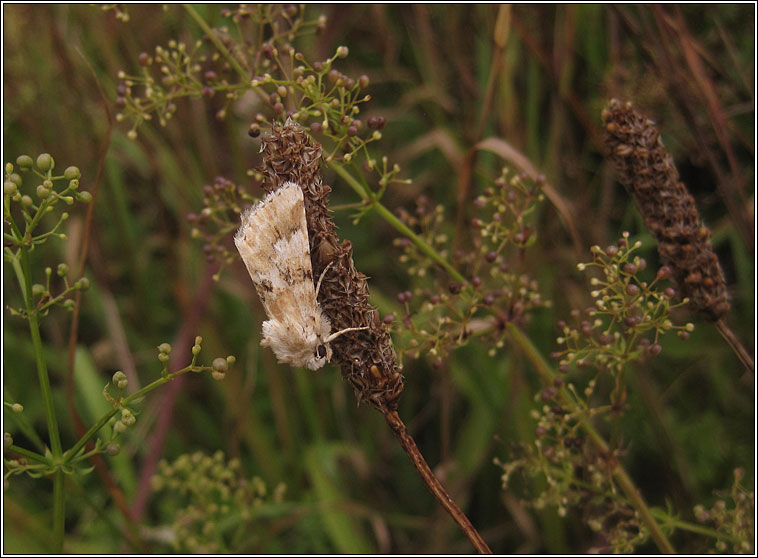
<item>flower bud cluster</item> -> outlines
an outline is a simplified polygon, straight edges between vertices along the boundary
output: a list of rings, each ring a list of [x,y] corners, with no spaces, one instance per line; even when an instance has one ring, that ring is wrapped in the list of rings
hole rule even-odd
[[[414,210],[399,209],[398,216],[410,229],[443,259],[448,260],[452,255],[457,267],[467,279],[463,282],[446,280],[440,283],[435,261],[411,239],[406,237],[395,239],[394,244],[402,249],[399,261],[405,265],[411,277],[411,288],[397,296],[403,308],[402,319],[394,321],[395,335],[400,354],[409,358],[427,356],[435,367],[441,365],[450,351],[467,343],[472,335],[481,336],[492,357],[504,345],[503,326],[508,321],[523,322],[528,320],[530,310],[551,304],[542,299],[537,282],[519,269],[525,249],[533,243],[536,237],[528,216],[543,198],[537,184],[504,168],[502,174],[474,200],[477,215],[470,224],[475,232],[470,248],[453,251],[442,205],[433,205],[426,196],[418,196]]]
[[[647,267],[646,260],[633,253],[641,246],[641,242],[629,243],[629,232],[624,232],[616,244],[604,248],[592,246],[593,261],[576,266],[581,271],[597,270],[599,274],[590,278],[592,305],[583,310],[572,309],[570,322],[558,322],[561,333],[556,342],[564,347],[552,355],[559,360],[559,370],[566,373],[573,367],[591,367],[618,374],[629,361],[659,354],[662,349],[658,338],[668,332],[676,332],[682,340],[687,340],[694,329],[694,324],[674,325],[670,311],[688,302],[674,303],[675,289],[662,283],[671,278],[671,270],[664,265],[649,283],[638,277]]]
[[[280,503],[283,499],[286,487],[281,483],[271,492],[263,480],[255,476],[248,480],[244,475],[239,459],[227,459],[222,451],[218,451],[211,456],[200,452],[180,455],[174,462],[160,461],[156,474],[151,479],[153,492],[160,493],[161,509],[168,522],[167,528],[171,534],[170,541],[175,552],[204,553],[227,553],[235,549],[227,547],[226,525],[230,517],[238,518],[242,526],[254,527],[253,514],[258,507],[268,503]]]

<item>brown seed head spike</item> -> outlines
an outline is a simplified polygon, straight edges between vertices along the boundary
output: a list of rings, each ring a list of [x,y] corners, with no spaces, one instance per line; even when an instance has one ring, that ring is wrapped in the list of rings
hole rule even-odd
[[[321,161],[321,146],[312,141],[300,125],[289,119],[283,126],[273,126],[271,134],[263,138],[262,143],[264,182],[270,190],[290,181],[298,183],[303,189],[314,278],[323,276],[318,295],[319,304],[331,322],[333,331],[368,326],[365,330],[348,332],[332,341],[333,361],[341,366],[342,375],[353,387],[359,403],[365,401],[384,413],[395,411],[403,388],[403,377],[398,370],[396,354],[389,334],[378,318],[378,311],[368,303],[369,295],[366,276],[355,269],[352,254],[352,245],[348,240],[340,242],[335,232],[335,225],[328,211],[328,195],[330,187],[322,183],[319,172]]]
[[[712,248],[710,229],[703,225],[693,199],[681,181],[671,156],[664,147],[655,123],[634,109],[631,103],[623,103],[613,98],[602,112],[608,156],[613,162],[620,181],[633,197],[646,225],[657,239],[659,253],[664,264],[669,266],[682,295],[690,299],[690,305],[711,320],[719,320],[729,309],[725,282],[717,257]]]

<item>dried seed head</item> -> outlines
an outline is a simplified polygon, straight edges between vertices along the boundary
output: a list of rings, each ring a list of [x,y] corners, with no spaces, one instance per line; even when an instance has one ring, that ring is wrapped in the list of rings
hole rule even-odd
[[[289,119],[283,126],[272,126],[271,134],[262,139],[263,166],[262,171],[268,189],[274,189],[289,181],[298,183],[303,189],[314,279],[322,277],[317,300],[335,330],[363,327],[368,329],[348,332],[332,341],[333,356],[332,361],[340,365],[343,377],[352,385],[359,402],[367,402],[384,413],[395,411],[403,388],[403,378],[398,369],[396,354],[389,334],[382,320],[377,319],[377,310],[368,303],[369,294],[366,276],[355,269],[352,254],[352,244],[347,240],[340,242],[335,231],[335,226],[328,209],[329,186],[322,183],[319,172],[321,161],[321,146],[313,141],[300,125]]]
[[[702,224],[693,199],[681,181],[671,156],[664,147],[655,124],[633,108],[632,104],[612,99],[602,113],[606,148],[622,183],[633,197],[644,219],[646,225],[657,239],[659,253],[665,265],[670,269],[683,297],[689,298],[692,306],[711,320],[719,320],[729,309],[725,280],[710,241],[711,231]]]

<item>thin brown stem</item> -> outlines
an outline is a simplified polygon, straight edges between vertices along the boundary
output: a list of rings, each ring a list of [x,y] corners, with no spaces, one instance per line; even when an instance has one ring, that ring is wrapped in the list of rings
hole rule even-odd
[[[722,318],[715,322],[716,328],[738,357],[745,366],[751,376],[754,375],[754,362],[752,356],[751,356],[731,329]]]
[[[491,550],[468,518],[451,497],[443,485],[434,475],[400,417],[396,411],[388,411],[383,413],[387,422],[411,460],[414,466],[434,496],[460,527],[480,554],[492,554]]]

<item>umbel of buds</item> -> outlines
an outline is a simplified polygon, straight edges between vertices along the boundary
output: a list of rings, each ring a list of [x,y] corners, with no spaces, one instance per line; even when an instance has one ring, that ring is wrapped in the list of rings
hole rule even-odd
[[[633,108],[632,104],[612,99],[602,113],[608,157],[613,161],[620,181],[632,196],[644,219],[645,224],[657,240],[659,253],[664,264],[670,267],[681,294],[689,299],[691,306],[711,320],[719,320],[729,309],[724,277],[711,243],[711,231],[701,221],[694,200],[680,179],[672,158],[665,148],[655,123]]]
[[[396,356],[389,333],[383,325],[378,312],[368,301],[369,295],[366,276],[355,269],[352,256],[352,245],[348,240],[340,242],[335,231],[335,226],[328,209],[329,186],[323,184],[320,177],[321,146],[313,141],[300,125],[289,119],[283,126],[275,126],[262,141],[264,183],[267,189],[274,190],[286,182],[295,182],[303,188],[313,274],[317,278],[323,277],[318,293],[318,302],[331,324],[333,332],[351,328],[368,328],[346,333],[332,341],[333,361],[340,365],[343,377],[352,385],[359,402],[367,402],[384,413],[395,411],[403,386],[403,377],[398,368]]]

